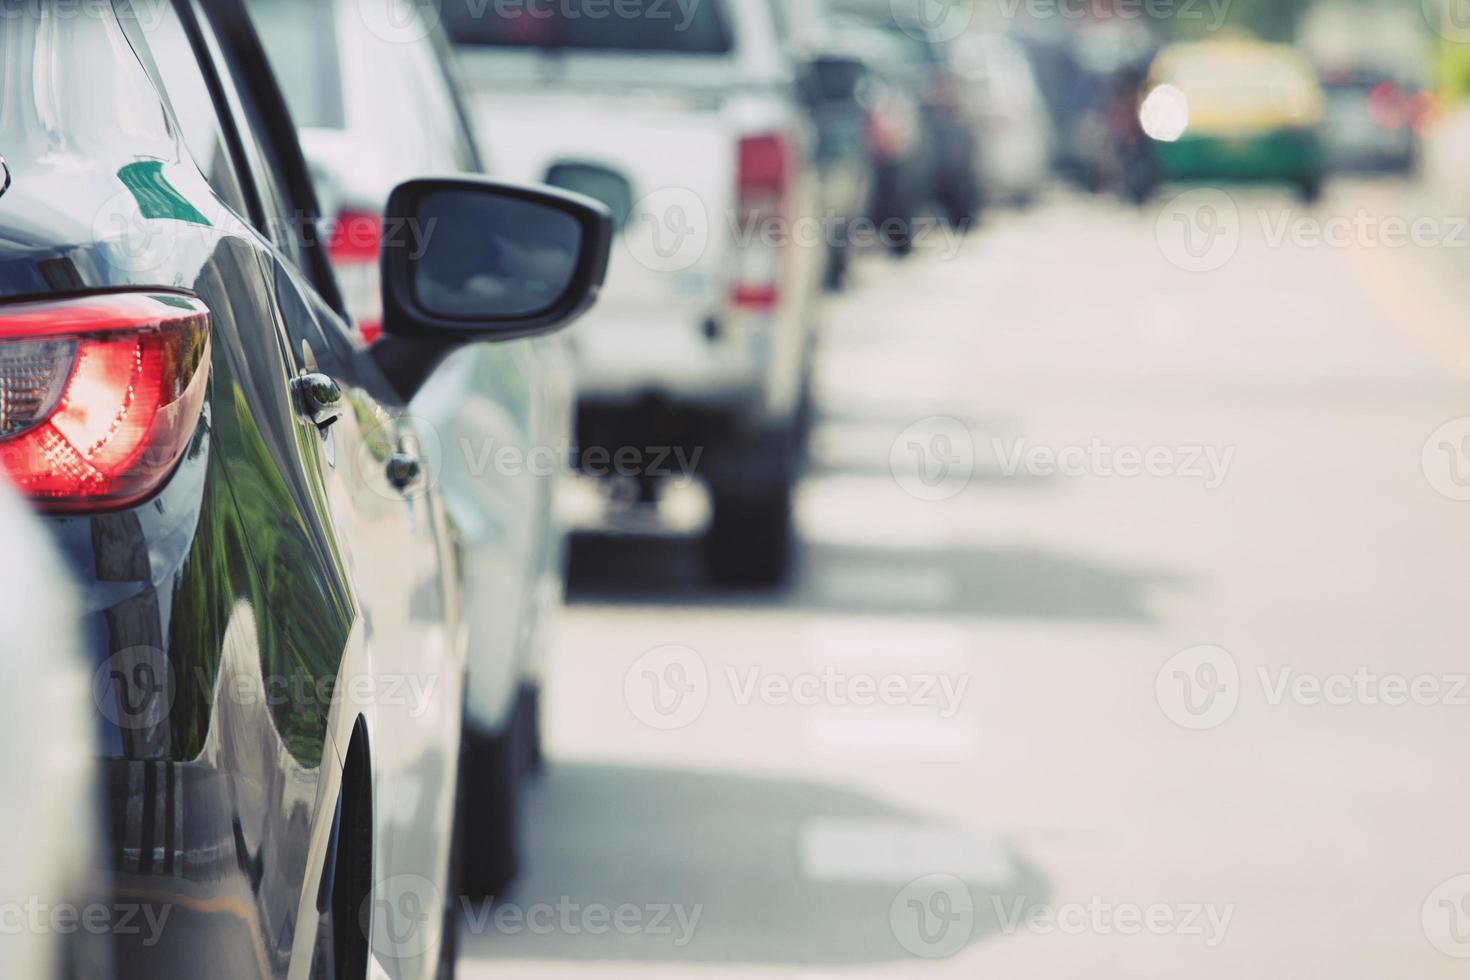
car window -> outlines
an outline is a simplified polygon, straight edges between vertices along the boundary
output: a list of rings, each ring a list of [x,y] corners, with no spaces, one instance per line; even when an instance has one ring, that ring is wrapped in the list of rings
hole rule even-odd
[[[724,4],[711,0],[686,5],[660,0],[624,0],[611,6],[604,0],[562,0],[558,4],[506,6],[481,0],[443,0],[443,18],[451,36],[459,44],[690,54],[725,54],[732,50],[732,39]]]
[[[205,43],[216,63],[225,68],[219,74],[225,100],[237,125],[250,175],[265,212],[262,232],[301,269],[309,271],[306,255],[307,236],[316,234],[313,227],[314,201],[296,199],[283,176],[287,158],[282,148],[274,145],[262,116],[259,94],[252,90],[250,77],[233,58],[227,57],[210,19],[196,2],[192,5]]]
[[[221,200],[241,216],[249,215],[242,183],[236,169],[229,142],[204,73],[176,10],[168,4],[153,4],[146,19],[136,17],[131,2],[117,4],[118,20],[135,44],[135,49],[161,85],[161,94],[170,107],[187,150]]]
[[[344,129],[347,123],[342,80],[343,71],[331,3],[297,0],[248,0],[247,6],[297,127]]]
[[[413,30],[411,39],[384,37],[370,29],[353,8],[333,19],[333,4],[304,4],[299,0],[247,0],[247,5],[296,124],[303,129],[344,133],[352,138],[353,152],[374,157],[362,162],[366,171],[382,174],[392,183],[429,173],[476,171],[477,157],[434,38]],[[392,23],[411,24],[421,15],[409,0],[389,0]],[[301,61],[313,61],[308,70]]]

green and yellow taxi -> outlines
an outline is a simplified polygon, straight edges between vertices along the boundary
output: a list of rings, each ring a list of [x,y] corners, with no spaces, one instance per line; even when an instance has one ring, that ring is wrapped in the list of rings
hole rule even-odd
[[[1293,47],[1242,38],[1177,44],[1163,49],[1153,63],[1140,108],[1140,121],[1149,139],[1158,178],[1165,181],[1217,181],[1278,182],[1292,184],[1309,201],[1320,195],[1325,167],[1319,134],[1325,100],[1313,69]]]

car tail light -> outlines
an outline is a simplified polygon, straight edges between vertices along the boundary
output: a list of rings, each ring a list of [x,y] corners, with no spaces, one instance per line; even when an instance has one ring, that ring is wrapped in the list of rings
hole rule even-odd
[[[789,238],[791,229],[778,226],[785,216],[787,197],[798,163],[793,146],[784,136],[770,134],[745,138],[739,144],[738,185],[738,216],[744,243],[736,252],[737,270],[731,287],[731,301],[738,309],[768,313],[778,304],[781,245]]]
[[[125,293],[0,305],[0,469],[44,511],[66,513],[99,511],[134,504],[155,492],[180,460],[197,426],[209,376],[209,312],[198,300],[174,294]]]
[[[917,133],[917,120],[912,107],[901,99],[885,94],[868,111],[866,121],[866,135],[869,149],[880,162],[889,163],[901,159],[907,155],[915,140]]]
[[[1412,121],[1410,115],[1411,105],[1405,92],[1397,84],[1386,81],[1374,86],[1369,95],[1369,110],[1375,123],[1381,128],[1388,130],[1401,129]]]
[[[948,112],[957,112],[962,106],[961,90],[958,79],[947,71],[936,69],[930,73],[924,91],[924,102],[928,106]]]
[[[371,343],[382,334],[381,251],[383,220],[379,214],[347,210],[339,214],[333,225],[329,241],[328,256],[335,273],[347,312],[365,341]]]

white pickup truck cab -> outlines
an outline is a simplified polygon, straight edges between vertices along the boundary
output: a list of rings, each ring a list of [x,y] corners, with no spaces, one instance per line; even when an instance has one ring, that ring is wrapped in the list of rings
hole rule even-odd
[[[799,68],[776,0],[627,0],[618,4],[567,2],[497,14],[468,0],[451,0],[442,7],[492,173],[505,179],[550,182],[600,199],[612,208],[621,232],[598,310],[580,323],[572,342],[579,397],[578,440],[585,471],[635,481],[642,503],[655,503],[677,460],[693,462],[711,497],[712,513],[706,551],[712,577],[731,584],[771,584],[784,576],[789,558],[791,498],[806,408],[815,308],[833,222],[819,214],[813,133],[799,94]]]

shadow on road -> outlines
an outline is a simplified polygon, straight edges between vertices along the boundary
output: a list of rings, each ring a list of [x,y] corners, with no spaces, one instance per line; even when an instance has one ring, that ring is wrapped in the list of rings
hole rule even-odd
[[[999,880],[965,882],[974,909],[972,925],[952,897],[905,890],[914,877],[961,868],[938,866],[898,880],[826,880],[803,867],[803,839],[816,821],[876,825],[917,823],[922,819],[861,794],[829,786],[784,779],[586,764],[556,764],[530,792],[525,818],[530,866],[508,897],[509,907],[526,912],[539,903],[568,906],[574,928],[506,930],[472,908],[465,925],[464,954],[476,960],[549,959],[833,965],[915,960],[920,915],[930,941],[953,943],[955,949],[996,935],[1004,918],[1045,899],[1045,882],[1001,845],[994,845],[999,864],[1009,871]],[[581,926],[583,911],[596,904],[613,910],[627,903],[641,908],[682,905],[688,930],[673,913],[664,920],[670,930],[594,934]]]
[[[1145,599],[1154,589],[1187,584],[1184,578],[1172,572],[1116,566],[1038,548],[1007,548],[917,552],[808,543],[800,546],[797,571],[786,589],[746,592],[725,590],[706,584],[700,564],[699,542],[686,538],[600,535],[579,535],[574,539],[568,584],[569,602],[623,605],[663,605],[785,609],[842,613],[950,615],[1147,622],[1154,618]]]

